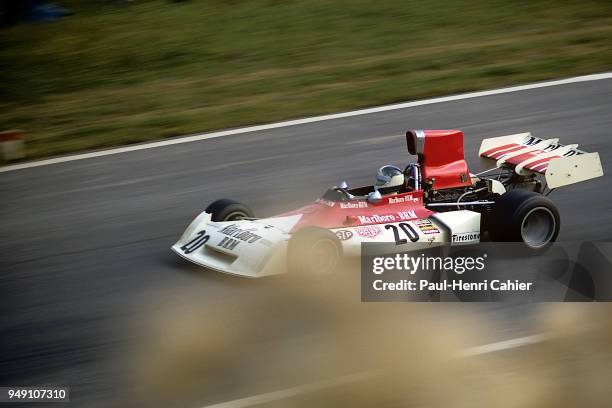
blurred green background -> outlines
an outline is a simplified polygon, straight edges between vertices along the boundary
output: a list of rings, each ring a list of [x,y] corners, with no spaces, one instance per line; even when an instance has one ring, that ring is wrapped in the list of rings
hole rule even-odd
[[[427,1],[212,0],[168,1],[97,1],[57,1],[74,12],[72,16],[50,23],[21,23],[0,29],[0,130],[17,127],[26,133],[28,158],[145,141],[197,132],[331,112],[432,96],[605,71],[612,67],[612,1],[461,1],[449,0]]]

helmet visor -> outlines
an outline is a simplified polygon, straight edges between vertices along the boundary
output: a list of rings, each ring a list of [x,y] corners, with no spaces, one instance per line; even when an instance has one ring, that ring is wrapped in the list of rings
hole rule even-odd
[[[390,182],[393,177],[397,176],[402,174],[402,171],[398,167],[391,165],[387,165],[380,168],[377,174],[376,179],[376,186],[382,186]]]

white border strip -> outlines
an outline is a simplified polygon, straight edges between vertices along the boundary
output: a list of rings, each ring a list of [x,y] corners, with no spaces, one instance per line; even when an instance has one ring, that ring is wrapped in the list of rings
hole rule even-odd
[[[557,80],[483,91],[466,93],[457,95],[400,103],[340,113],[312,117],[254,126],[208,133],[199,134],[154,142],[116,148],[48,159],[23,163],[0,167],[0,172],[5,172],[66,162],[154,148],[222,137],[226,136],[305,124],[395,110],[440,103],[516,92],[528,90],[576,83],[612,79],[612,72],[602,73]]]
[[[301,385],[285,389],[234,400],[219,403],[202,407],[200,408],[245,408],[253,406],[276,401],[301,395],[308,393],[366,380],[383,375],[385,371],[367,371],[321,381],[319,382]],[[483,345],[466,349],[458,356],[464,358],[473,357],[500,351],[508,350],[534,344],[540,343],[550,338],[550,336],[543,334],[536,334]]]

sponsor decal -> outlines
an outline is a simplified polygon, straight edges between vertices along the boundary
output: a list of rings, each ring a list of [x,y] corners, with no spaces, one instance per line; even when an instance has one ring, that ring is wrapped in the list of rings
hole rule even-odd
[[[335,233],[339,240],[344,241],[350,239],[353,235],[353,233],[351,231],[347,230],[339,230],[335,232]]]
[[[425,234],[436,234],[440,232],[438,228],[431,222],[431,220],[425,218],[423,219],[418,219],[413,221],[414,224]]]
[[[452,242],[455,243],[464,243],[479,242],[480,238],[480,232],[470,232],[466,233],[452,234]]]
[[[408,196],[396,197],[390,197],[388,201],[390,205],[391,204],[401,203],[410,202],[419,202],[418,198],[414,197],[411,195],[406,195]]]
[[[404,211],[398,212],[398,215],[401,220],[409,220],[413,219],[418,218],[414,210],[410,210],[408,211]]]
[[[397,218],[393,215],[373,215],[371,216],[358,216],[360,223],[365,224],[381,223],[388,222],[394,222]]]
[[[315,200],[315,204],[316,203],[328,206],[329,207],[334,207],[336,203],[332,201],[322,198],[318,198],[320,199]]]
[[[225,248],[223,249],[233,250],[240,242],[241,241],[232,238],[226,237],[224,237],[218,245],[220,247]]]
[[[360,201],[356,202],[352,202],[340,203],[340,208],[345,209],[352,209],[367,208],[368,206],[367,202],[363,201]]]
[[[361,224],[373,224],[380,223],[393,222],[405,220],[410,220],[418,218],[414,210],[410,210],[406,211],[401,211],[397,213],[397,215],[390,214],[386,215],[381,215],[361,216],[357,216]]]
[[[248,230],[243,229],[239,228],[236,224],[232,224],[227,226],[220,230],[221,233],[230,237],[235,238],[241,241],[249,243],[253,243],[261,239],[262,237],[250,231],[256,230],[252,228]]]
[[[373,238],[377,236],[382,233],[382,231],[380,227],[376,226],[364,226],[362,227],[358,227],[357,226],[356,231],[359,236],[369,238]]]

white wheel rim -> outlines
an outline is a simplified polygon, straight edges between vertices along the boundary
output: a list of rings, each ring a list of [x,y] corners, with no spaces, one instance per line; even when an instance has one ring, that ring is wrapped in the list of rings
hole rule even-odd
[[[248,215],[241,211],[237,211],[231,213],[226,216],[224,221],[232,221],[241,220],[247,217],[247,216]]]
[[[523,219],[521,226],[521,235],[524,243],[532,248],[540,248],[546,245],[552,240],[556,227],[556,221],[554,215],[550,209],[543,207],[537,207],[530,210]]]
[[[310,261],[310,266],[314,273],[319,274],[329,273],[336,265],[339,255],[337,247],[334,241],[327,238],[317,240],[312,246],[310,253],[311,258]]]

